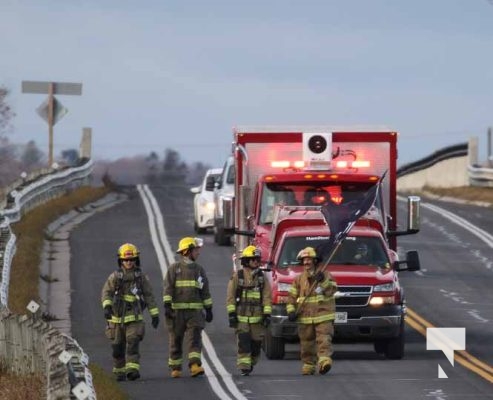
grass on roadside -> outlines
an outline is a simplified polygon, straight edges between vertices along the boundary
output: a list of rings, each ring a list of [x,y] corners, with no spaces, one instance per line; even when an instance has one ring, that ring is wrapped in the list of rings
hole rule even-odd
[[[432,193],[439,196],[443,196],[472,201],[487,202],[493,205],[493,187],[479,187],[467,186],[469,187],[445,188],[434,188],[426,187],[422,190],[426,192]]]
[[[83,206],[102,197],[110,191],[105,187],[93,187],[86,186],[77,189],[68,194],[37,207],[25,214],[20,221],[10,226],[17,237],[16,245],[17,249],[12,262],[11,268],[9,298],[9,309],[13,312],[19,314],[25,314],[27,304],[32,300],[39,301],[39,283],[40,273],[39,268],[45,235],[45,229],[53,221],[77,207]]]
[[[11,312],[18,314],[26,314],[26,306],[32,299],[39,301],[39,286],[40,273],[39,269],[45,236],[45,230],[47,226],[58,218],[74,209],[88,204],[104,196],[111,190],[107,187],[87,187],[79,188],[68,194],[44,204],[25,214],[19,222],[10,226],[17,237],[16,245],[17,249],[11,267],[11,274],[9,288],[9,308]],[[5,373],[0,369],[0,391],[2,399],[39,399],[44,397],[46,383],[40,379],[33,379],[33,375],[25,376],[15,376]],[[93,383],[99,400],[125,400],[129,398],[114,380],[113,375],[104,371],[101,367],[91,363],[90,368],[93,378]],[[12,393],[11,397],[4,397],[4,393]],[[27,386],[27,382],[32,382],[33,387]]]
[[[8,371],[5,366],[0,364],[0,388],[1,398],[4,400],[37,400],[45,398],[46,389],[45,388],[46,383],[44,377],[38,374],[32,374],[19,376]]]

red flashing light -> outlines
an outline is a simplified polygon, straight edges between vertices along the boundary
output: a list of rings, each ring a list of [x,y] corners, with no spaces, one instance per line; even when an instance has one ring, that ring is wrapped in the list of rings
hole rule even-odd
[[[272,161],[271,163],[271,167],[276,168],[286,168],[290,167],[290,162],[288,161]]]
[[[338,160],[340,161],[336,161],[335,166],[336,164],[336,168],[343,169],[347,169],[352,168],[356,169],[365,168],[369,168],[371,165],[370,161],[364,160],[356,160],[352,161],[342,160]]]

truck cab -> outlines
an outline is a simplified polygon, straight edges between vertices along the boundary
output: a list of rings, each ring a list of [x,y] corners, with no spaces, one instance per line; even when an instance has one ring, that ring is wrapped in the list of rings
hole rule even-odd
[[[366,218],[360,219],[329,260],[326,267],[338,285],[336,296],[335,340],[350,342],[373,342],[375,351],[391,359],[403,358],[405,341],[404,334],[405,302],[404,291],[399,282],[398,271],[406,270],[415,271],[419,269],[419,260],[415,251],[408,252],[406,261],[400,261],[396,252],[389,248],[385,239],[381,233],[371,222],[372,217],[369,213]],[[272,322],[263,342],[264,352],[268,358],[279,359],[284,357],[284,343],[297,340],[297,324],[287,319],[286,305],[289,288],[295,277],[304,271],[296,257],[299,251],[308,246],[315,248],[318,254],[323,255],[330,236],[330,232],[321,214],[316,208],[298,210],[294,207],[289,207],[285,210],[280,210],[279,216],[288,212],[292,216],[277,221],[272,232],[272,247],[267,264],[270,273],[266,274],[272,287],[273,305]]]

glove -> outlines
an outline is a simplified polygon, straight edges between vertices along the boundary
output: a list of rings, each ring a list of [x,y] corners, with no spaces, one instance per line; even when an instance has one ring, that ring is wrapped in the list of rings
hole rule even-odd
[[[159,323],[159,317],[160,316],[156,315],[152,317],[152,319],[151,323],[154,329],[156,329],[158,327]]]
[[[166,318],[170,319],[174,319],[175,315],[174,316],[174,312],[172,309],[171,303],[164,303],[164,313]]]
[[[314,276],[315,280],[318,282],[323,282],[325,280],[325,276],[323,272],[322,271],[318,271]]]
[[[297,317],[295,312],[292,312],[288,313],[288,320],[291,322],[295,322],[297,318]]]
[[[263,317],[262,323],[265,328],[268,328],[271,322],[271,315],[269,314],[264,314]]]
[[[206,322],[210,323],[211,321],[212,323],[213,317],[212,308],[206,308],[205,311],[206,314],[205,317]]]
[[[237,315],[235,312],[232,312],[228,314],[229,327],[232,328],[236,328],[238,324],[238,320]]]
[[[113,315],[113,311],[112,306],[108,305],[104,307],[104,316],[106,320],[111,320]]]

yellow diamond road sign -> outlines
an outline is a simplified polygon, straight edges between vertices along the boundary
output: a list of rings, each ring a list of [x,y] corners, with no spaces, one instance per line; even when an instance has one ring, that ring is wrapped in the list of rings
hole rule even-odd
[[[54,96],[53,101],[53,126],[66,115],[68,111]],[[37,112],[47,123],[49,122],[48,113],[48,98],[37,108]]]

